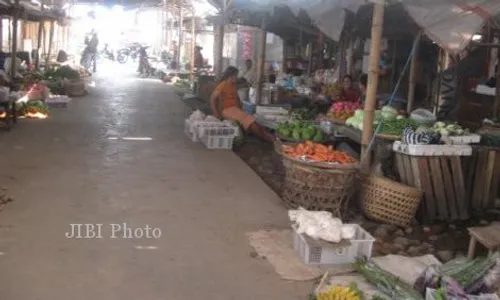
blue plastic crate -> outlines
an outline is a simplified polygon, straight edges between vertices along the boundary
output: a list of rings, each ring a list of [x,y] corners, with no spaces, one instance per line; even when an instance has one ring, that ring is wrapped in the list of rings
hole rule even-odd
[[[256,110],[256,104],[251,103],[247,101],[242,101],[243,110],[247,113],[252,115],[255,114]]]

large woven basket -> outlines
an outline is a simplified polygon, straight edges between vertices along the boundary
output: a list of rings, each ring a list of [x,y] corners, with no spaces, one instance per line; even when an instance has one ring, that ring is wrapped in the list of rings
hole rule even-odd
[[[71,97],[75,97],[84,96],[86,93],[85,85],[85,81],[81,79],[74,79],[76,80],[66,81],[64,84],[64,88],[67,95]]]
[[[325,168],[307,165],[288,158],[283,155],[283,162],[285,169],[285,180],[282,195],[282,199],[289,208],[295,208],[302,207],[309,210],[325,210],[330,211],[337,217],[341,217],[343,213],[347,203],[351,198],[354,192],[354,186],[358,169],[357,163],[349,167],[344,166]]]
[[[361,205],[367,217],[378,221],[403,227],[410,225],[415,216],[421,200],[422,192],[417,189],[397,182],[389,179],[371,175],[363,177],[361,195]]]

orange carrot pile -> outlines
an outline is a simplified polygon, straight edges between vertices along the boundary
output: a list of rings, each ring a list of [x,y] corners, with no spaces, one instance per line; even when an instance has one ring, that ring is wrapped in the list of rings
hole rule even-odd
[[[300,158],[304,157],[309,160],[320,162],[327,162],[345,164],[351,164],[357,161],[347,153],[343,151],[334,150],[332,146],[326,146],[318,143],[314,143],[310,141],[306,141],[305,143],[302,143],[291,146],[284,145],[283,150],[285,154],[293,158]]]

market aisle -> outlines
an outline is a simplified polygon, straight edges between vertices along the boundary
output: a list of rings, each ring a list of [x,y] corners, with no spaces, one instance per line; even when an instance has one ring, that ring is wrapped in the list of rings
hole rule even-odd
[[[42,121],[23,121],[10,133],[0,133],[0,183],[7,187],[16,200],[0,212],[0,300],[86,300],[91,299],[108,300],[259,299],[287,300],[304,299],[312,284],[282,281],[265,259],[252,258],[245,233],[267,226],[285,227],[287,223],[286,211],[275,194],[235,155],[229,152],[208,151],[186,140],[182,133],[182,122],[185,115],[184,108],[171,89],[157,81],[123,78],[119,70],[113,70],[116,79],[110,76],[97,80],[97,86],[90,96],[74,100],[69,111],[53,111],[50,119]],[[132,228],[148,226],[160,228],[162,234],[160,239],[110,239],[110,223],[125,224]],[[65,234],[73,223],[103,223],[102,239],[66,239]],[[151,137],[152,140],[121,141],[108,139],[118,137]]]

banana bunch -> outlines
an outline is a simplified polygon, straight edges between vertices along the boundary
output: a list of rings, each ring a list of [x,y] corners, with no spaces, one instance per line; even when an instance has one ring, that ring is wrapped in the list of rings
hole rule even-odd
[[[317,300],[360,300],[362,299],[360,295],[359,291],[350,287],[335,286],[323,292],[322,292],[317,295]]]

